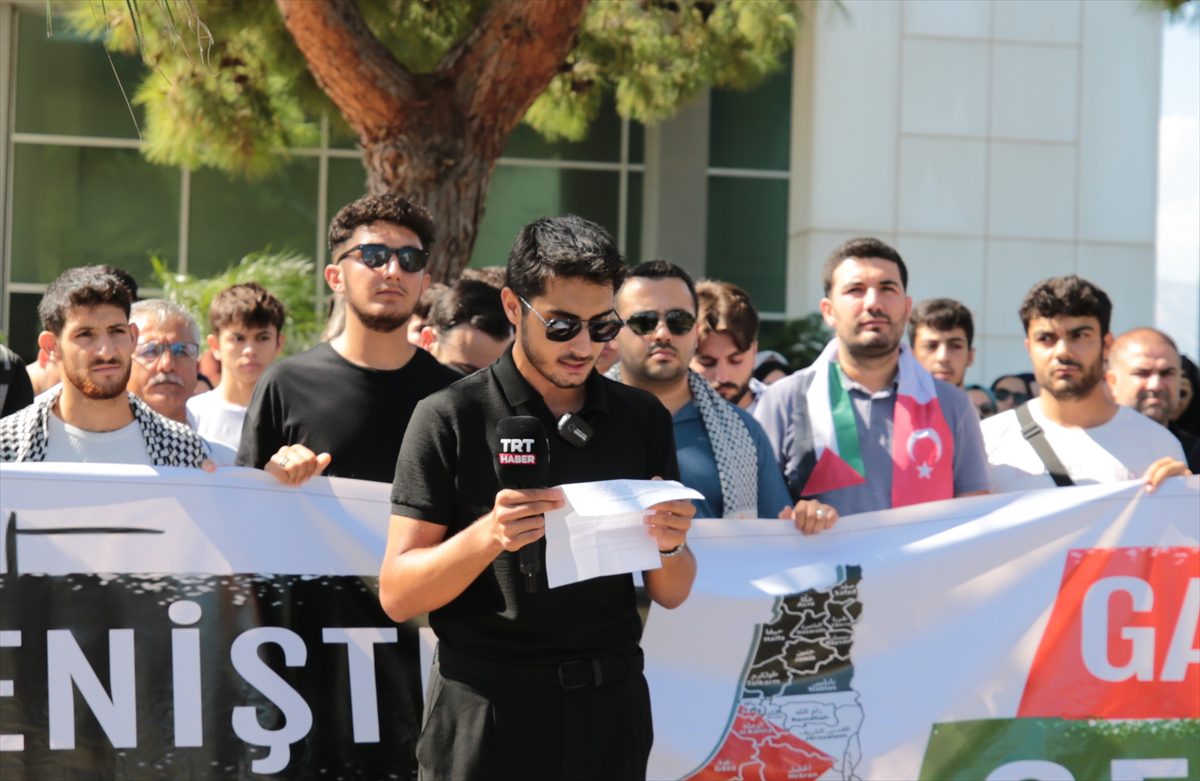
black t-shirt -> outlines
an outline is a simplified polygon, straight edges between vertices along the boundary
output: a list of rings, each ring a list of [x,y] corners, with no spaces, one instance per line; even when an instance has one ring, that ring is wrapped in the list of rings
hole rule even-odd
[[[261,469],[282,445],[303,444],[315,453],[329,452],[332,460],[324,475],[388,482],[394,473],[396,458],[414,408],[420,400],[461,378],[458,373],[441,365],[425,351],[418,349],[406,366],[396,370],[375,370],[350,363],[325,342],[303,353],[280,360],[267,368],[256,384],[243,427],[237,464]]]
[[[550,444],[549,485],[620,478],[678,478],[671,415],[653,395],[591,374],[586,383],[586,402],[579,414],[594,429],[593,437],[585,447],[574,447],[557,433],[556,422],[542,398],[517,370],[510,350],[497,362],[418,404],[397,462],[392,498],[394,514],[447,526],[447,537],[459,532],[492,509],[499,486],[492,453],[498,420],[515,415],[535,415],[543,424]],[[634,651],[642,634],[632,575],[606,576],[548,590],[544,573],[537,593],[526,594],[515,553],[503,552],[460,596],[430,614],[430,624],[442,642],[477,657],[533,664],[551,664],[579,658],[599,658]]]

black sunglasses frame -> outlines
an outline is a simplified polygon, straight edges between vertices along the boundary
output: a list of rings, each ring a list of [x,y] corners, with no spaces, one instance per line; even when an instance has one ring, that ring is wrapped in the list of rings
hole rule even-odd
[[[633,333],[639,336],[645,336],[653,333],[657,330],[659,323],[665,320],[669,332],[676,336],[682,336],[691,331],[696,322],[696,315],[683,309],[675,308],[663,313],[650,310],[633,313],[626,319],[625,323]],[[649,322],[649,317],[653,317],[653,323]]]
[[[338,263],[358,251],[360,262],[372,269],[378,269],[386,266],[394,255],[397,259],[399,266],[403,271],[410,273],[424,271],[428,263],[430,254],[427,250],[415,246],[393,247],[378,243],[370,243],[353,246],[337,258]]]
[[[1014,405],[1019,405],[1029,401],[1031,397],[1026,393],[1012,391],[1002,388],[992,390],[992,394],[996,400],[1001,402],[1006,401],[1010,398],[1014,400]]]
[[[566,342],[575,338],[586,324],[590,340],[595,343],[602,343],[614,340],[624,324],[619,318],[609,318],[585,321],[575,317],[557,317],[546,319],[527,301],[523,297],[517,296],[521,303],[541,321],[545,327],[546,338],[550,341],[559,342]]]

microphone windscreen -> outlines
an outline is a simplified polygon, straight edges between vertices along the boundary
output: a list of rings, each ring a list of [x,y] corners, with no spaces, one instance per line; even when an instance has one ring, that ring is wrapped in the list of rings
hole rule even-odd
[[[532,416],[515,416],[501,419],[497,424],[495,440],[492,444],[496,471],[501,487],[506,488],[541,488],[547,486],[549,469],[549,445],[544,427],[538,419]]]

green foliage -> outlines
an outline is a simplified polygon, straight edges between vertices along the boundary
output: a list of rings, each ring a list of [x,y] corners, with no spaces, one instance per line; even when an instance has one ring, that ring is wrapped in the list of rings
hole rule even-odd
[[[318,117],[338,113],[315,83],[272,1],[254,0],[94,0],[69,6],[65,17],[74,30],[104,39],[109,49],[140,53],[150,69],[134,100],[146,108],[146,155],[157,163],[213,167],[235,174],[260,176],[282,162],[277,150],[316,143]],[[591,0],[577,46],[563,69],[528,111],[524,120],[548,138],[581,139],[610,91],[622,116],[653,123],[669,116],[706,86],[749,88],[779,66],[782,55],[791,47],[800,17],[800,0]],[[467,36],[493,0],[372,0],[359,4],[368,26],[404,66],[417,73],[430,73],[459,40]]]
[[[784,355],[793,371],[809,366],[819,355],[834,334],[825,326],[822,316],[815,312],[802,318],[788,321],[773,333],[764,333],[760,340],[760,350],[774,350]]]
[[[619,114],[651,124],[670,116],[707,86],[750,88],[780,66],[780,58],[792,46],[800,15],[798,3],[789,0],[646,0],[637,3],[622,0],[592,0],[579,43],[568,61],[569,69],[559,74],[527,113],[526,121],[548,138],[564,137],[575,141],[583,137],[606,92],[613,91]]]
[[[272,253],[268,250],[250,254],[221,273],[211,277],[199,278],[171,271],[165,262],[156,256],[151,259],[155,279],[162,288],[164,297],[176,302],[185,307],[195,316],[203,331],[207,331],[209,305],[216,295],[231,285],[252,281],[260,284],[282,301],[286,309],[285,352],[289,354],[307,349],[317,342],[323,324],[317,320],[315,306],[314,263],[306,257],[295,254]]]

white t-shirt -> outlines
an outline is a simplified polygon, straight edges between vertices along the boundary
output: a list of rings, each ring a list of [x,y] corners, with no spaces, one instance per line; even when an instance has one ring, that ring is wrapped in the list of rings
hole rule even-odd
[[[1108,484],[1141,478],[1152,463],[1166,455],[1184,461],[1184,455],[1178,440],[1166,428],[1131,408],[1123,407],[1107,423],[1091,428],[1065,427],[1048,420],[1041,409],[1040,398],[1029,401],[1031,416],[1042,428],[1050,445],[1076,484]],[[1010,492],[1054,487],[1053,480],[1032,446],[1022,435],[1014,409],[981,421],[981,425],[990,471],[991,487],[994,492]]]
[[[135,420],[117,430],[104,432],[87,431],[68,424],[52,412],[49,414],[47,447],[44,460],[48,462],[64,462],[109,463],[153,465],[139,425]]]
[[[242,430],[246,415],[246,407],[226,402],[216,389],[191,397],[187,402],[187,409],[194,429],[205,439],[211,443],[224,445],[236,452],[240,445]]]

